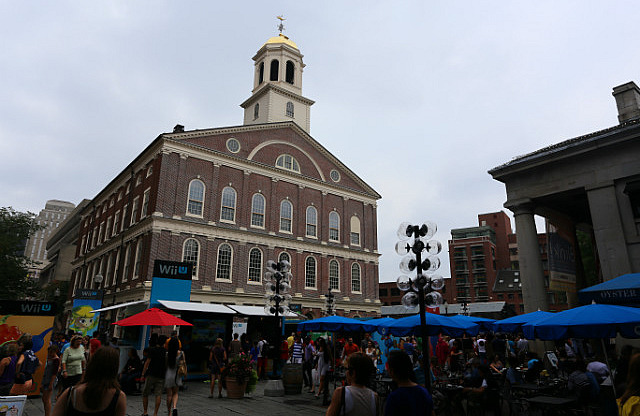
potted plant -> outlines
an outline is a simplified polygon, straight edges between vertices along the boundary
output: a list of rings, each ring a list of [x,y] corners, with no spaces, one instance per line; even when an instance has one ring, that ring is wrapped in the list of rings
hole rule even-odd
[[[255,383],[249,383],[250,380],[257,379],[257,375],[253,369],[250,359],[246,354],[243,353],[229,361],[222,371],[221,375],[223,388],[227,389],[227,398],[243,398],[246,391],[249,392],[255,388]]]

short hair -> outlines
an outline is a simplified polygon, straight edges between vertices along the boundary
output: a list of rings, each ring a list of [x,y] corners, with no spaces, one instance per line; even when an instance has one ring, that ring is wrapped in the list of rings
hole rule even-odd
[[[398,380],[409,380],[415,377],[413,371],[413,367],[411,361],[409,357],[405,352],[401,351],[391,351],[388,358],[387,363],[390,369]]]
[[[33,344],[32,335],[27,333],[25,333],[21,335],[17,341],[19,345],[22,345],[24,350],[29,350],[33,348]]]

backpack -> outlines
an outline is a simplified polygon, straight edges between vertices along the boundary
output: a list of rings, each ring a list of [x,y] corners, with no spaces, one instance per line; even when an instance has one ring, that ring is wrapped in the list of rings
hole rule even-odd
[[[33,375],[36,371],[40,364],[39,359],[35,355],[32,350],[26,350],[23,352],[24,360],[21,366],[20,372],[26,375]]]

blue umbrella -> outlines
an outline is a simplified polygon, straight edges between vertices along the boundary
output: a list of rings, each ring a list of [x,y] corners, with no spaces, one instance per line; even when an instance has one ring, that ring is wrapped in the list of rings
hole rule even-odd
[[[568,338],[615,338],[618,333],[626,338],[640,338],[640,309],[631,307],[603,304],[591,304],[556,313],[552,316],[523,326],[525,337],[529,339],[537,338],[543,340],[552,340]]]
[[[553,315],[553,313],[542,311],[537,311],[529,313],[515,316],[494,322],[492,328],[494,332],[510,332],[512,333],[521,330],[523,325],[530,323],[534,323],[542,319],[545,319]]]
[[[365,321],[362,323],[364,324],[363,329],[367,332],[371,332],[376,331],[380,332],[382,326],[389,325],[397,320],[389,317],[384,317],[382,318],[378,318]]]
[[[481,330],[492,330],[492,324],[496,321],[493,319],[486,318],[461,315],[456,315],[448,317],[460,322],[478,324]]]
[[[340,331],[351,332],[359,331],[364,329],[367,322],[340,316],[334,316],[324,317],[299,323],[297,327],[298,331],[325,331],[336,332]]]
[[[640,305],[640,273],[635,273],[631,274],[626,274],[596,285],[580,290],[578,294],[581,303],[586,304],[593,301],[600,303],[623,305],[634,305],[632,304]]]
[[[461,336],[465,333],[469,335],[477,335],[479,329],[479,325],[471,322],[467,323],[455,320],[446,316],[429,313],[425,313],[427,330],[427,335],[432,336],[442,333],[452,336]],[[421,335],[420,320],[420,314],[398,319],[393,323],[385,325],[380,325],[380,330],[384,333],[391,334],[397,336]]]

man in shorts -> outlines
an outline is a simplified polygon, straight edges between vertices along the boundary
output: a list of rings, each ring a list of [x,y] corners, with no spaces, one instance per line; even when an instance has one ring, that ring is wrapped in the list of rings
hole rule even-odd
[[[161,404],[164,387],[164,383],[166,368],[166,351],[162,346],[156,345],[158,338],[152,337],[150,341],[150,347],[147,352],[147,357],[142,372],[146,379],[143,391],[143,415],[148,416],[148,398],[152,391],[155,396],[155,405],[154,416],[158,416],[158,412]]]

